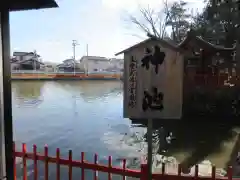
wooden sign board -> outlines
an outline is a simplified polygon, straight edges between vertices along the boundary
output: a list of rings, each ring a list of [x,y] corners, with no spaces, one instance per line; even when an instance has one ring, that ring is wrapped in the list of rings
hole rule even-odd
[[[147,41],[147,42],[136,47],[128,51],[124,52],[124,118],[141,119],[180,119],[182,115],[183,83],[183,57],[181,53],[173,49],[164,47],[157,41]]]

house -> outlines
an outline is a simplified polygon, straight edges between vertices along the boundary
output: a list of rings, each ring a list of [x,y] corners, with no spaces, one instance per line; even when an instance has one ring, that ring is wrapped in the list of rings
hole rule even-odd
[[[20,66],[20,65],[17,60],[13,57],[11,57],[10,62],[11,66],[11,70],[19,70]]]
[[[80,63],[81,67],[86,71],[84,72],[90,73],[103,72],[110,67],[111,67],[111,63],[110,59],[106,58],[107,57],[91,56],[84,56],[80,59]]]
[[[57,63],[51,62],[44,62],[44,68],[46,72],[55,72],[57,68]]]
[[[34,52],[15,52],[14,51],[13,56],[11,59],[11,64],[12,70],[42,70],[44,66],[44,63],[41,62],[40,55],[39,55]]]
[[[110,59],[110,67],[106,69],[107,71],[118,72],[123,72],[124,64],[124,60],[123,59],[111,58]]]
[[[22,70],[44,70],[44,63],[41,62],[35,59],[28,59],[30,60],[27,60],[19,62],[18,61],[19,65],[19,69]]]
[[[63,63],[57,65],[56,67],[57,71],[66,72],[82,72],[84,71],[80,68],[80,64],[77,60],[71,59],[67,59],[63,61]]]
[[[13,52],[13,56],[16,60],[21,61],[32,59],[36,59],[40,58],[40,55],[39,55],[34,52]]]

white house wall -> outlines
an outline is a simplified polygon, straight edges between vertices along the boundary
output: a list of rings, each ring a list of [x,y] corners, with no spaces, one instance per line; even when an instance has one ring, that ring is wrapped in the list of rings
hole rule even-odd
[[[107,70],[108,69],[114,69],[119,70],[123,69],[124,63],[123,59],[106,59],[99,57],[92,58],[85,56],[87,57],[82,57],[82,59],[80,61],[80,67],[84,69],[85,71],[89,73],[98,72],[102,72]]]
[[[28,60],[34,57],[33,55],[25,55],[27,56],[23,56],[23,61],[26,60]]]
[[[88,72],[90,73],[95,72],[99,72],[104,71],[108,68],[110,67],[110,62],[108,61],[102,61],[88,60],[87,67]]]
[[[19,68],[19,64],[17,63],[11,63],[11,70],[14,70]]]
[[[110,63],[111,67],[114,68],[119,69],[123,69],[124,67],[124,60],[120,59],[115,59],[117,60],[111,60]]]

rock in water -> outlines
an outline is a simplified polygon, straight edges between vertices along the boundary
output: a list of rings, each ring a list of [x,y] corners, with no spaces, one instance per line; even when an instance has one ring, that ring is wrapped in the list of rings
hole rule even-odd
[[[199,168],[198,169],[199,173],[198,171],[199,176],[211,176],[212,174],[212,166],[213,166],[211,162],[209,160],[205,160],[198,164]],[[226,171],[223,171],[225,170],[221,168],[217,168],[216,171],[216,176],[224,176],[226,175]],[[194,175],[195,173],[195,166],[193,166],[192,168],[191,166],[190,175]]]

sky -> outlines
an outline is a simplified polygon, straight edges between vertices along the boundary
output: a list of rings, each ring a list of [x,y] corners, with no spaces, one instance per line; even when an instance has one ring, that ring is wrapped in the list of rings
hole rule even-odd
[[[36,50],[42,58],[43,61],[59,63],[66,59],[71,58],[73,55],[72,40],[77,40],[78,44],[76,47],[76,59],[80,59],[82,56],[87,55],[87,43],[88,45],[88,55],[95,56],[102,56],[110,58],[114,57],[114,54],[145,39],[145,35],[132,24],[129,20],[129,14],[139,17],[139,7],[145,7],[149,6],[153,8],[162,8],[162,0],[56,0],[60,8],[45,9],[41,10],[33,10],[18,12],[11,12],[10,17],[11,48],[11,52],[18,51],[30,52]],[[201,0],[188,0],[189,4],[188,9],[200,10],[205,6]]]

